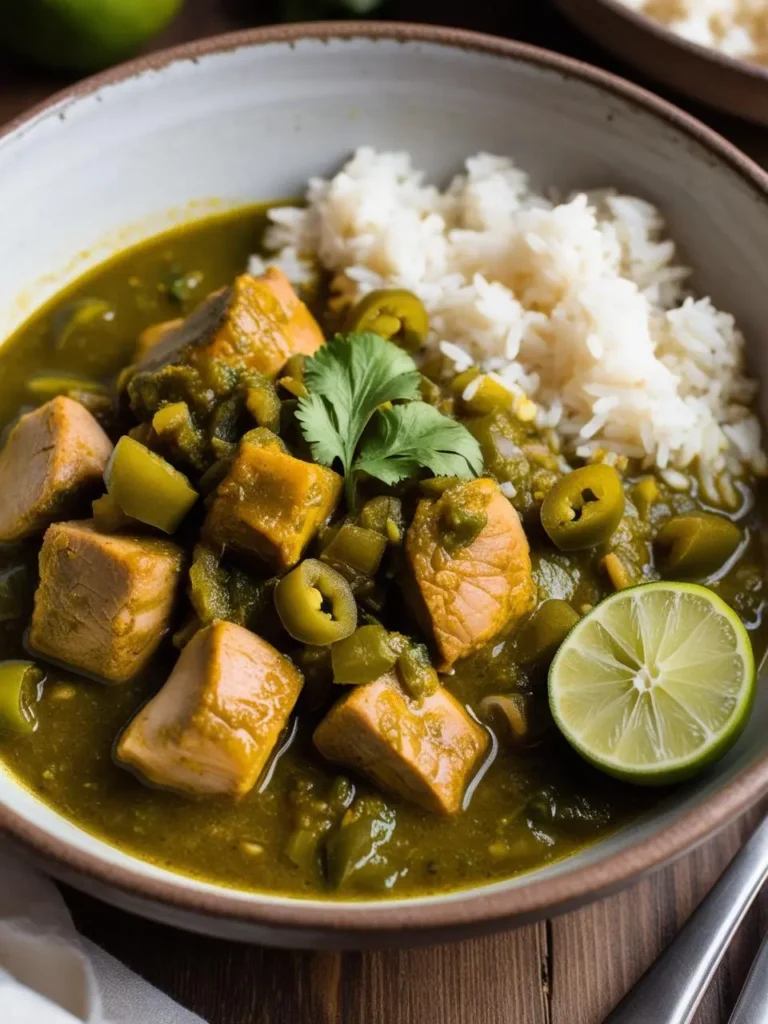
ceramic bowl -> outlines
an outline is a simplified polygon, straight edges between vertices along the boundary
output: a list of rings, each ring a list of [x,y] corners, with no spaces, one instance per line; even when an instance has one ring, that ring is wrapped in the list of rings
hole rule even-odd
[[[687,115],[627,83],[563,57],[499,39],[434,28],[380,24],[319,25],[259,30],[205,41],[128,64],[62,94],[7,129],[0,141],[0,338],[57,290],[104,256],[177,221],[217,207],[301,194],[309,174],[329,174],[360,143],[407,150],[438,179],[447,180],[469,154],[482,150],[513,155],[541,187],[584,188],[611,184],[660,205],[676,238],[695,269],[697,287],[739,318],[751,341],[753,369],[766,375],[764,255],[768,249],[768,178],[733,147]],[[300,900],[242,892],[184,877],[130,856],[81,831],[0,772],[0,828],[54,875],[126,909],[209,934],[282,945],[356,947],[429,941],[486,931],[552,914],[612,891],[705,839],[768,790],[768,702],[763,695],[743,738],[724,760],[693,784],[664,795],[654,813],[567,860],[515,879],[450,895],[388,902]]]
[[[727,56],[708,47],[691,42],[670,31],[665,25],[630,8],[619,0],[555,0],[556,4],[570,20],[595,41],[650,77],[712,107],[761,124],[768,124],[768,67]]]

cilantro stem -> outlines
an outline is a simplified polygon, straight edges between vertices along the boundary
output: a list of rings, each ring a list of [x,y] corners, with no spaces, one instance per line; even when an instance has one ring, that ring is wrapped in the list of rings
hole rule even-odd
[[[345,475],[345,495],[348,512],[353,514],[356,510],[356,475],[351,465]]]

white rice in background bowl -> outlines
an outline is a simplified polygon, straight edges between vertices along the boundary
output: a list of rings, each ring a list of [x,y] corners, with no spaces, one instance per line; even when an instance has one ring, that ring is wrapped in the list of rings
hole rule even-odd
[[[429,346],[440,349],[459,372],[475,364],[508,387],[541,426],[554,428],[567,448],[584,459],[603,449],[672,472],[696,467],[709,500],[727,503],[734,492],[730,480],[745,472],[768,473],[759,423],[751,408],[757,386],[745,373],[743,337],[731,315],[716,309],[708,298],[695,298],[686,287],[689,269],[679,264],[659,211],[644,200],[602,189],[554,202],[531,190],[528,177],[510,159],[486,154],[474,155],[445,191],[428,184],[407,155],[361,148],[332,180],[311,179],[304,208],[284,207],[273,209],[265,244],[294,282],[308,279],[318,261],[356,299],[382,286],[406,288],[420,297],[430,316]],[[258,272],[263,262],[254,256],[251,270]]]
[[[768,2],[764,0],[621,0],[626,6],[660,22],[679,36],[691,42],[711,48],[730,57],[768,64]]]

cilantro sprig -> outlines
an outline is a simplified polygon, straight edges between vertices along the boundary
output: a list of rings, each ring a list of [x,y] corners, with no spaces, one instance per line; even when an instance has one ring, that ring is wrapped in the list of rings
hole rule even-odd
[[[424,467],[437,475],[467,477],[481,474],[484,465],[477,440],[461,425],[420,400],[420,375],[411,357],[395,344],[369,332],[334,337],[306,362],[303,378],[309,394],[298,402],[297,417],[316,461],[332,467],[338,460],[344,473],[347,505],[354,509],[356,478],[362,471],[391,486]],[[384,406],[397,400],[406,404]]]

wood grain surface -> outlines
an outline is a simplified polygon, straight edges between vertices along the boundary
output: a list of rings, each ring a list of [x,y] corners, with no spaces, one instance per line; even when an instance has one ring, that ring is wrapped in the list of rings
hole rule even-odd
[[[669,941],[720,874],[768,807],[768,802],[676,864],[620,894],[571,914],[500,936],[429,949],[376,953],[291,953],[233,944],[186,934],[130,916],[68,889],[65,895],[80,930],[211,1024],[598,1024]],[[477,0],[452,10],[437,0],[390,0],[383,12],[390,18],[457,25],[526,40],[576,56],[637,80],[637,76],[568,28],[545,0]],[[696,1016],[696,1024],[725,1024],[768,925],[768,895],[752,908]],[[278,8],[253,0],[188,0],[183,15],[155,44],[160,46],[279,18]],[[0,124],[67,83],[64,79],[44,75],[0,54]],[[768,167],[768,132],[678,101],[732,140]]]

